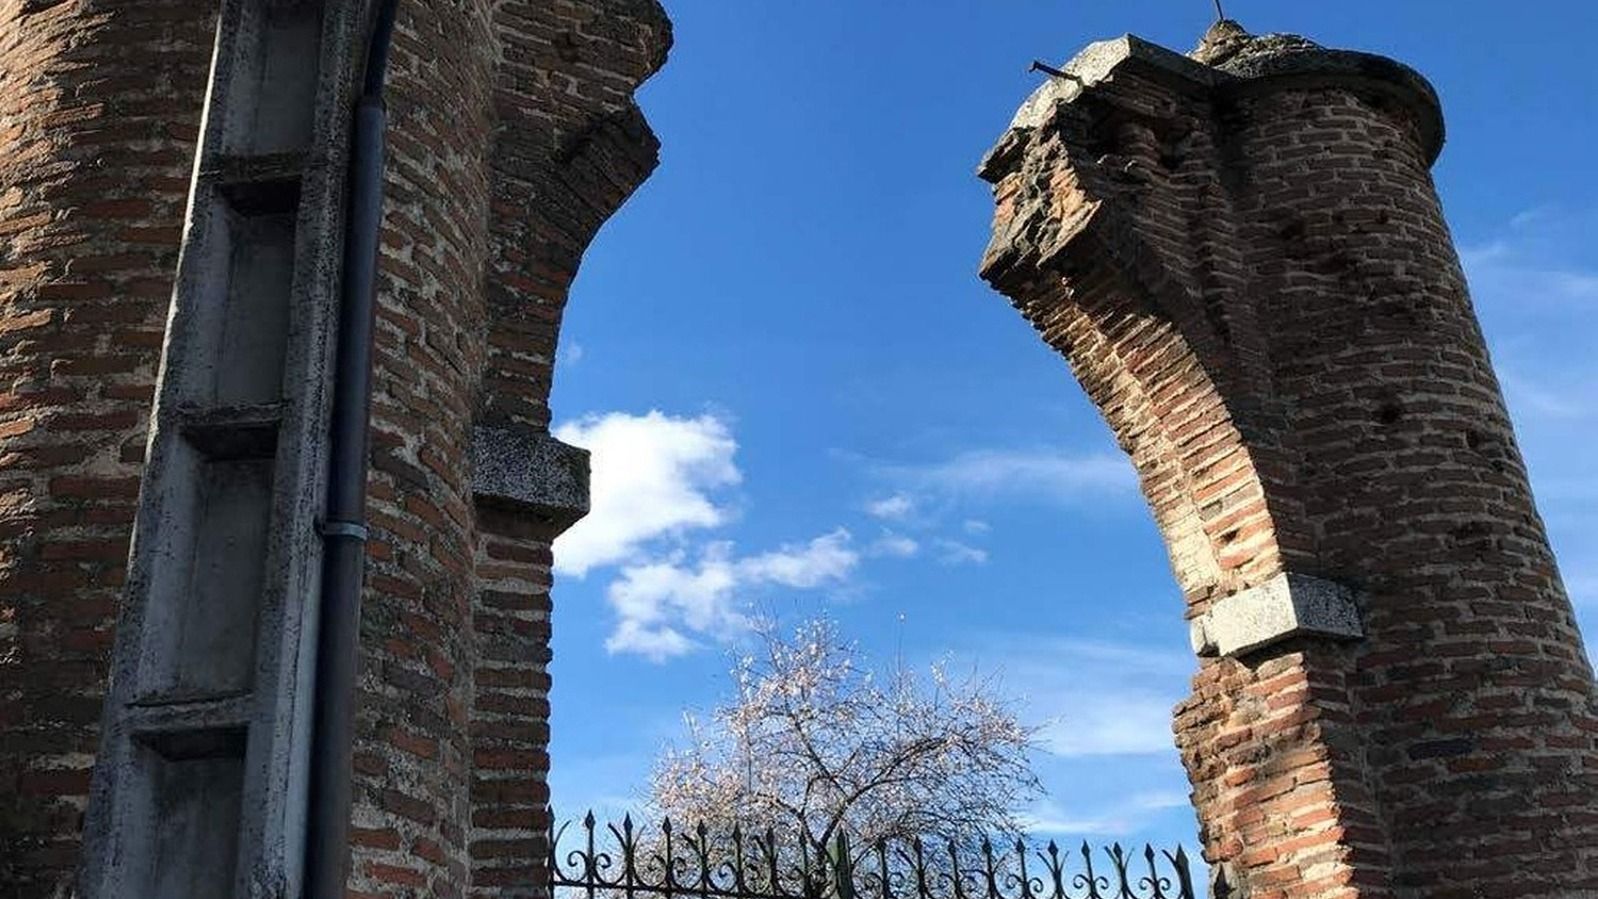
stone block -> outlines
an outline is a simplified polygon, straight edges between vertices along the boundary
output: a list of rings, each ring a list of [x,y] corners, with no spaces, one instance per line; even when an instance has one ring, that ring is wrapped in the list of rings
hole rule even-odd
[[[1190,641],[1195,652],[1202,656],[1237,656],[1296,636],[1318,636],[1349,640],[1364,636],[1358,612],[1350,589],[1331,581],[1301,574],[1283,573],[1262,584],[1241,591],[1214,603],[1209,610],[1190,622]]]
[[[554,528],[554,535],[563,532],[589,511],[589,455],[587,450],[571,446],[534,429],[508,426],[477,426],[473,436],[473,490],[478,502],[527,511],[543,519]]]

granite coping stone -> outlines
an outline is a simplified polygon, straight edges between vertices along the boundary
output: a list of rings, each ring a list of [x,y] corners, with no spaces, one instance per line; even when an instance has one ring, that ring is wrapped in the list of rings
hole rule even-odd
[[[510,426],[478,425],[473,432],[473,490],[477,502],[534,513],[562,532],[589,512],[590,467],[588,450],[563,443],[544,432]]]
[[[1356,639],[1365,635],[1351,589],[1334,581],[1302,574],[1282,573],[1261,584],[1243,590],[1214,602],[1207,612],[1190,621],[1190,642],[1195,653],[1201,656],[1238,656],[1293,637],[1314,636],[1338,639]]]

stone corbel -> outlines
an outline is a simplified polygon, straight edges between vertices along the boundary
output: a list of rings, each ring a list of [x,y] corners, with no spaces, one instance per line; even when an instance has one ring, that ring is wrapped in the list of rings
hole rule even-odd
[[[478,425],[473,434],[473,489],[476,502],[525,513],[536,517],[552,529],[551,537],[560,534],[589,512],[589,454],[587,450],[566,444],[540,431],[525,427]]]
[[[1310,636],[1343,640],[1361,638],[1364,633],[1351,589],[1332,581],[1302,574],[1282,573],[1265,582],[1214,602],[1207,612],[1190,621],[1190,640],[1194,652],[1203,657],[1223,656],[1234,657],[1295,637]]]

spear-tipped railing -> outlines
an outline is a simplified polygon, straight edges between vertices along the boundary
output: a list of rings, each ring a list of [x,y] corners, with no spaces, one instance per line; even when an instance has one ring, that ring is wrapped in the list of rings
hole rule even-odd
[[[784,840],[772,827],[750,832],[738,826],[719,833],[701,823],[687,831],[675,828],[669,818],[648,833],[627,816],[619,823],[600,824],[591,811],[580,821],[557,825],[551,812],[548,869],[556,894],[580,891],[585,899],[650,896],[696,899],[1197,899],[1186,853],[1180,846],[1173,853],[1145,845],[1141,852],[1114,844],[1096,852],[1084,841],[1077,850],[1062,849],[1054,840],[1041,845],[1020,837],[998,841],[980,837],[966,846],[953,841],[887,840],[855,848],[841,832],[824,846],[803,835]]]

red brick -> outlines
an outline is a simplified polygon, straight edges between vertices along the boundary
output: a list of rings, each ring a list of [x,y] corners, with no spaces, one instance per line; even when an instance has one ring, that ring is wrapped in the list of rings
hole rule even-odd
[[[1391,899],[1401,884],[1425,885],[1426,896],[1516,895],[1521,871],[1540,871],[1545,893],[1589,888],[1573,865],[1556,863],[1541,846],[1598,853],[1598,830],[1565,817],[1566,804],[1592,805],[1591,783],[1577,775],[1590,748],[1598,699],[1531,493],[1429,173],[1434,151],[1429,93],[1394,104],[1358,81],[1256,82],[1242,92],[1128,66],[1043,100],[1047,115],[1007,135],[983,175],[994,183],[995,229],[982,272],[1063,356],[1137,467],[1193,618],[1222,598],[1286,571],[1339,580],[1359,591],[1365,639],[1341,644],[1309,638],[1205,663],[1176,719],[1177,735],[1212,862],[1227,862],[1252,897]],[[1507,834],[1542,834],[1505,845]],[[1510,771],[1534,772],[1507,786]]]

